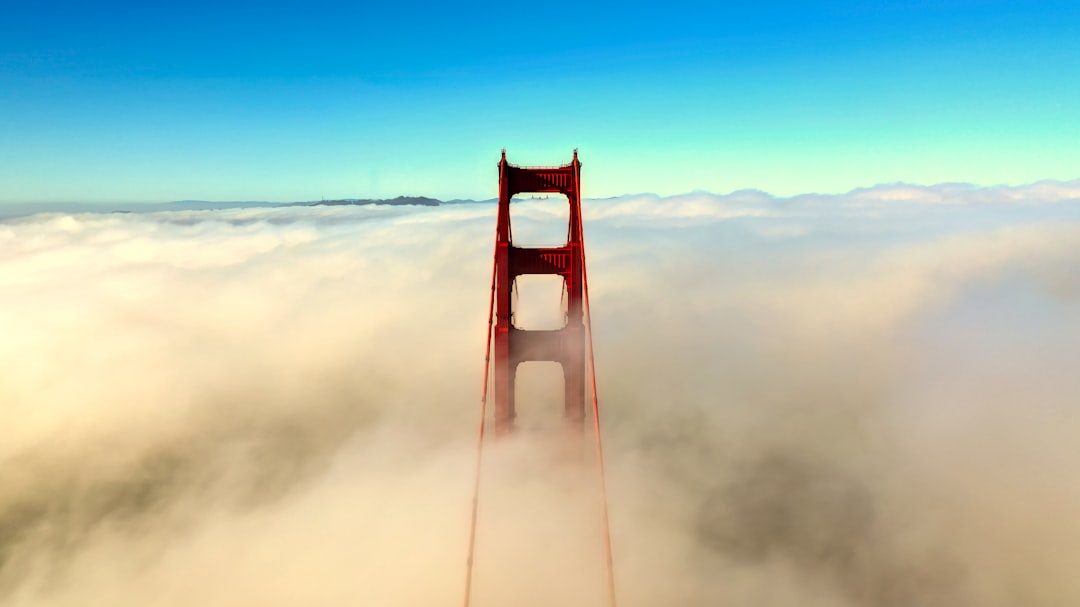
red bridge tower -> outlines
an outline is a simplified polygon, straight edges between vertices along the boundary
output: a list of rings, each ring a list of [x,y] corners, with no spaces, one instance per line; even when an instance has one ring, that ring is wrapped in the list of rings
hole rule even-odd
[[[580,190],[580,165],[576,149],[570,164],[551,168],[520,167],[508,164],[504,149],[499,164],[499,197],[496,241],[485,346],[486,350],[469,537],[464,606],[470,607],[488,396],[489,368],[493,373],[495,435],[504,437],[513,431],[515,414],[515,377],[518,364],[528,361],[550,361],[559,363],[563,368],[565,385],[564,418],[567,428],[576,434],[582,433],[585,416],[585,387],[589,379],[596,453],[595,458],[601,515],[608,607],[616,607],[614,573],[609,522],[591,329],[587,274],[583,241]],[[513,245],[510,215],[510,201],[518,193],[560,193],[569,200],[569,221],[566,244],[560,247],[524,248]],[[563,278],[567,304],[565,326],[552,330],[525,330],[513,326],[513,284],[520,275],[557,275]],[[494,361],[490,356],[494,344]]]
[[[504,150],[499,164],[500,184],[495,262],[496,323],[494,329],[494,416],[496,436],[505,436],[513,430],[515,415],[515,377],[518,364],[528,361],[551,361],[561,364],[565,381],[565,399],[564,418],[569,429],[581,430],[585,416],[585,328],[583,322],[583,277],[584,261],[581,243],[580,163],[575,149],[571,164],[549,168],[527,168],[508,164]],[[569,221],[566,244],[560,247],[526,248],[513,246],[509,204],[513,196],[520,193],[548,193],[563,194],[569,201]],[[554,330],[523,330],[512,325],[512,287],[517,276],[532,274],[559,275],[564,279],[567,305],[566,325]]]

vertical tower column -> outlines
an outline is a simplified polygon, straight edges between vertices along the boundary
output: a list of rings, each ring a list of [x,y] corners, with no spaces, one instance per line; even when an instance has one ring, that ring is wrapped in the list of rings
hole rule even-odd
[[[496,322],[494,332],[494,370],[495,428],[496,436],[504,436],[511,431],[515,417],[514,396],[514,380],[516,365],[512,363],[510,352],[510,336],[512,328],[512,294],[513,276],[510,270],[510,259],[511,237],[509,204],[513,195],[510,190],[509,166],[504,149],[499,165],[499,187],[498,219],[495,263],[496,267]]]

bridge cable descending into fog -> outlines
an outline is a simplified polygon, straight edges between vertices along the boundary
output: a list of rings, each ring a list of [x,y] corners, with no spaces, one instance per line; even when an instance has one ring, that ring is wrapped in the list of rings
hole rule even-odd
[[[514,432],[515,404],[514,384],[517,364],[528,361],[552,361],[562,365],[565,385],[564,418],[566,431],[573,439],[583,436],[586,415],[585,402],[586,376],[590,395],[603,547],[608,607],[616,607],[615,585],[596,379],[581,212],[580,183],[580,165],[576,149],[570,164],[557,167],[519,167],[508,163],[504,149],[499,165],[499,203],[487,330],[485,337],[485,355],[471,515],[469,526],[467,566],[464,590],[464,607],[471,607],[482,466],[488,403],[489,370],[494,374],[494,432],[496,439],[508,437]],[[569,201],[569,221],[566,245],[561,247],[523,248],[513,246],[510,219],[510,201],[516,193],[562,193]],[[514,279],[521,275],[555,275],[563,277],[566,300],[566,323],[562,328],[553,330],[523,330],[512,325],[512,296]]]

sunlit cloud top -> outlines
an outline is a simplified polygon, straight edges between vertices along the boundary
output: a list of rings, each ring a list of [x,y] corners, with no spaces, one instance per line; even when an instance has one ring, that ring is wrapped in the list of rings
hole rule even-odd
[[[1076,567],[1080,554],[1077,355],[1080,342],[1080,182],[1000,187],[886,185],[839,194],[779,198],[757,191],[626,196],[583,203],[599,389],[603,409],[617,578],[623,606],[749,604],[763,597],[779,607],[1072,605],[1080,601]],[[460,598],[468,507],[496,206],[482,201],[433,207],[347,206],[36,214],[0,220],[0,428],[0,602],[17,606],[311,604],[430,605]],[[546,410],[558,421],[562,386],[539,382],[519,394],[521,438],[487,459],[477,560],[477,605],[595,605],[595,494],[575,490],[539,445]],[[514,203],[511,215],[519,245],[565,234],[566,202],[552,198]],[[538,301],[521,286],[517,320]]]

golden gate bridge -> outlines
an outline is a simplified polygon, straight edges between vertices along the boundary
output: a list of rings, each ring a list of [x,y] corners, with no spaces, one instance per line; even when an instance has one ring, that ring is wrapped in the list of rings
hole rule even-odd
[[[510,164],[503,149],[499,165],[499,195],[487,329],[485,336],[485,355],[471,512],[464,589],[464,607],[471,607],[475,568],[479,559],[476,550],[483,459],[488,418],[489,384],[493,384],[493,420],[495,440],[505,440],[515,433],[515,383],[518,364],[530,361],[551,361],[562,366],[564,382],[564,431],[571,442],[581,443],[584,439],[586,421],[586,390],[590,397],[597,489],[599,497],[599,518],[607,602],[610,607],[616,607],[615,583],[599,413],[581,210],[581,166],[576,148],[570,164],[554,167],[523,167]],[[553,193],[565,196],[569,205],[569,218],[565,245],[556,247],[518,247],[513,242],[510,207],[512,198],[521,193]],[[561,329],[529,330],[513,326],[513,293],[515,280],[522,275],[554,275],[562,278],[566,304],[565,321]]]

